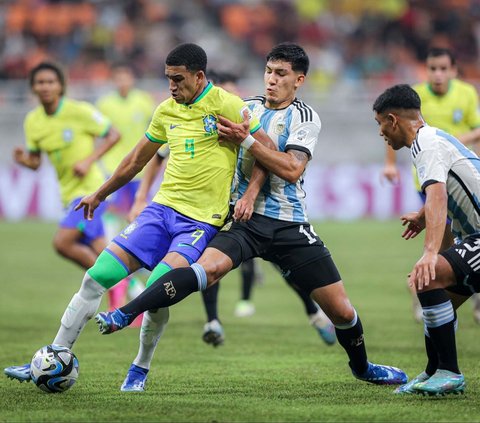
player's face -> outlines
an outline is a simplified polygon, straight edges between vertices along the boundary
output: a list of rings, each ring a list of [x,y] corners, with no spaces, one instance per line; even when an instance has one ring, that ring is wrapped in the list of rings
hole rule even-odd
[[[273,109],[280,109],[286,107],[291,104],[295,97],[297,88],[303,84],[305,77],[303,74],[292,70],[291,63],[283,61],[269,61],[266,65],[264,77],[266,101],[266,106]]]
[[[456,67],[452,65],[450,57],[447,55],[442,55],[437,57],[429,57],[426,62],[427,66],[427,78],[430,85],[434,93],[441,95],[445,94],[448,90],[449,82],[451,79],[456,77]]]
[[[395,115],[388,113],[379,114],[375,111],[375,119],[379,127],[379,134],[394,150],[398,150],[405,146],[405,140],[403,134],[399,125],[399,122]]]
[[[131,70],[124,68],[120,67],[114,71],[113,76],[113,81],[116,87],[120,94],[124,96],[128,94],[128,93],[133,87],[135,83],[135,78]]]
[[[167,65],[165,69],[165,74],[169,81],[169,88],[172,98],[179,104],[191,103],[200,93],[202,89],[202,83],[205,77],[203,71],[194,72],[188,71],[185,66],[169,66]]]
[[[63,89],[60,81],[56,73],[52,70],[48,69],[44,69],[37,72],[34,77],[32,85],[32,90],[42,104],[50,104],[56,101],[60,98]]]

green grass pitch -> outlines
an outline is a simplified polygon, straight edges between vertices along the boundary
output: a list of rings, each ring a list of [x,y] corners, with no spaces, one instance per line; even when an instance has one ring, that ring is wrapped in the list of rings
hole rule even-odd
[[[480,421],[480,327],[473,322],[470,303],[466,303],[459,314],[458,348],[460,365],[467,379],[466,395],[442,398],[399,397],[392,394],[392,388],[372,385],[358,381],[350,375],[344,350],[337,345],[328,348],[308,324],[301,303],[268,263],[262,263],[266,283],[255,288],[254,299],[257,311],[251,318],[239,319],[233,316],[234,305],[240,293],[239,272],[235,271],[225,278],[220,288],[220,311],[227,337],[225,345],[216,349],[204,344],[201,339],[204,317],[200,296],[196,293],[171,309],[170,324],[159,344],[145,393],[121,393],[119,387],[137,350],[138,329],[127,329],[117,334],[101,337],[92,321],[88,324],[74,348],[80,363],[80,377],[72,390],[62,394],[45,394],[31,384],[19,383],[0,376],[0,421],[96,422],[124,421],[227,422],[380,421],[384,422],[417,421]],[[422,370],[425,363],[421,325],[414,323],[405,282],[406,275],[421,254],[422,240],[405,241],[400,237],[401,227],[398,221],[362,221],[353,223],[320,222],[314,227],[332,252],[344,280],[350,298],[362,318],[370,361],[402,367],[411,378]],[[38,348],[52,341],[65,307],[80,283],[83,272],[54,253],[50,243],[56,225],[34,222],[10,223],[0,222],[1,291],[0,302],[0,367],[28,362]]]

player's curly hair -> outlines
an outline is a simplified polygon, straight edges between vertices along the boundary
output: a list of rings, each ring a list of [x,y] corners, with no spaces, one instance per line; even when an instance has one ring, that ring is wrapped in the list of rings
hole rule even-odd
[[[281,43],[273,47],[271,51],[267,54],[266,61],[283,61],[287,62],[291,64],[292,70],[303,73],[305,75],[307,74],[309,67],[309,58],[305,51],[302,47],[298,45],[293,43],[285,42],[286,43]]]
[[[388,110],[399,109],[409,109],[420,110],[421,104],[420,98],[415,90],[406,84],[399,84],[386,89],[375,101],[373,107],[374,111],[380,114]]]
[[[51,62],[41,62],[32,69],[30,70],[29,77],[29,81],[30,87],[33,87],[35,77],[38,72],[45,70],[49,70],[53,71],[56,75],[60,83],[62,88],[61,95],[64,96],[66,89],[66,84],[65,75],[62,69],[58,64]]]
[[[183,44],[180,44],[169,53],[166,59],[166,66],[185,66],[188,71],[193,72],[202,71],[206,74],[207,62],[207,56],[204,50],[198,45],[191,43],[187,43]]]

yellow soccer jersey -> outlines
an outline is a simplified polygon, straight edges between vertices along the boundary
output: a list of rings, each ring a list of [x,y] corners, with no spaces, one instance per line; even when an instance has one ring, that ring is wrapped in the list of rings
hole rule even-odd
[[[449,89],[445,95],[439,96],[432,91],[429,84],[425,83],[414,85],[413,87],[417,92],[421,100],[421,111],[426,123],[431,126],[444,130],[454,136],[458,136],[468,132],[473,129],[480,126],[480,115],[478,111],[478,95],[475,86],[453,78],[450,82]],[[413,167],[414,180],[415,186],[418,191],[422,191],[415,170]]]
[[[47,115],[41,105],[27,114],[24,123],[25,138],[28,150],[34,152],[46,152],[57,173],[62,201],[65,206],[76,198],[93,192],[104,182],[104,177],[97,164],[92,165],[88,174],[82,178],[75,176],[73,170],[74,164],[91,155],[95,147],[94,143],[95,137],[104,135],[108,132],[111,122],[89,103],[76,101],[66,98],[62,98],[56,111],[53,115]]]
[[[101,159],[104,166],[108,174],[111,175],[123,159],[134,147],[143,136],[152,116],[154,109],[154,103],[153,99],[147,92],[135,89],[130,91],[126,98],[122,97],[116,92],[111,93],[99,99],[97,103],[97,107],[103,114],[109,118],[113,125],[121,134],[121,139]],[[141,177],[141,172],[136,177],[137,179]]]
[[[228,212],[231,185],[237,160],[238,146],[227,142],[219,143],[216,127],[217,114],[237,123],[243,120],[242,111],[248,108],[239,97],[209,83],[201,95],[191,104],[178,104],[171,98],[161,103],[156,110],[146,134],[147,138],[153,142],[168,143],[170,150],[170,156],[160,188],[153,201],[170,207],[191,218],[217,226],[221,226]],[[258,119],[252,116],[250,122],[251,134],[261,128]]]

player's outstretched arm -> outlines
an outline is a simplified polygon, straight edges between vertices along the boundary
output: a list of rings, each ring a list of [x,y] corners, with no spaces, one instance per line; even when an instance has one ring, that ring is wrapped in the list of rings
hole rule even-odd
[[[143,210],[146,206],[148,201],[148,194],[152,186],[164,160],[165,159],[157,154],[155,154],[145,167],[145,171],[143,176],[139,187],[135,195],[135,200],[129,212],[127,217],[129,222],[133,221]]]
[[[254,210],[254,204],[257,197],[269,173],[269,171],[256,160],[252,170],[252,172],[248,186],[244,194],[236,203],[234,209],[234,214],[233,216],[234,220],[244,222],[250,219]],[[264,131],[261,129],[256,131],[253,136],[259,141],[263,142],[272,150],[276,149],[275,145]]]
[[[22,166],[29,168],[33,170],[37,170],[41,163],[41,152],[27,152],[24,148],[20,147],[15,147],[13,151],[13,158],[16,163]]]
[[[400,174],[396,164],[396,154],[394,150],[388,145],[386,147],[384,169],[383,167],[382,175],[390,182],[394,184],[400,182]]]
[[[119,132],[114,127],[110,127],[109,131],[107,133],[98,144],[90,156],[74,164],[73,170],[74,174],[78,177],[83,177],[89,172],[91,165],[98,160],[118,142],[121,136]]]
[[[272,142],[266,133],[258,140],[250,135],[248,112],[244,112],[244,122],[237,124],[227,119],[222,116],[218,116],[217,128],[220,141],[229,141],[247,148],[258,161],[267,169],[279,177],[291,183],[295,183],[303,173],[308,162],[308,155],[302,151],[290,150],[286,152],[274,151],[269,148]]]
[[[83,198],[75,208],[75,210],[84,209],[84,215],[87,220],[92,220],[94,211],[103,200],[109,195],[117,190],[131,180],[135,175],[139,173],[153,156],[159,148],[160,144],[151,142],[144,136],[130,153],[124,158],[110,178],[94,193]]]

